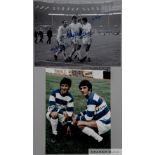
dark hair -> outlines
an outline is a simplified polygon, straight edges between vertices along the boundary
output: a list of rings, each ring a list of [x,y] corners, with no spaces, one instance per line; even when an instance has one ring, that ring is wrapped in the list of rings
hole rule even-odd
[[[81,86],[87,86],[88,88],[88,90],[92,91],[92,84],[87,80],[82,80],[79,85],[79,90]]]
[[[72,16],[72,20],[75,19],[77,19],[77,16],[73,15],[75,16]]]
[[[82,20],[86,22],[87,22],[87,18],[85,17],[83,17]]]
[[[65,24],[63,23],[67,22],[67,20],[63,20],[62,23]]]
[[[80,19],[79,17],[78,22],[81,22],[81,18]]]
[[[72,81],[68,78],[65,78],[65,77],[60,81],[60,85],[65,84],[67,84],[70,88],[71,86]]]

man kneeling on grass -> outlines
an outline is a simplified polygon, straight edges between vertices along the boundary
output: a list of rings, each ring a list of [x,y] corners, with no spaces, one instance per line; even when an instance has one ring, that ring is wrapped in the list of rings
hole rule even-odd
[[[71,86],[71,80],[67,78],[63,78],[60,82],[60,88],[52,91],[49,98],[49,102],[48,111],[46,115],[47,119],[50,121],[52,129],[52,137],[51,142],[54,143],[56,142],[57,138],[57,132],[58,120],[63,126],[68,120],[72,120],[73,110],[74,112],[74,107],[73,98],[69,90]]]
[[[82,94],[87,100],[87,108],[82,112],[75,116],[74,121],[74,123],[77,123],[77,126],[81,129],[83,130],[81,131],[89,136],[93,136],[92,137],[99,142],[101,142],[103,141],[103,137],[100,136],[100,135],[105,133],[111,129],[111,113],[104,99],[96,94],[92,92],[92,85],[88,80],[84,80],[80,82],[79,87],[80,90]],[[96,131],[92,129],[94,128],[98,129],[98,133],[94,132]]]

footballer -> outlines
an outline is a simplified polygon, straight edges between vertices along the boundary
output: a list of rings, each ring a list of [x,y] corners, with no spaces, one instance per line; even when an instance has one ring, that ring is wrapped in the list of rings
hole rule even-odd
[[[65,42],[66,37],[67,39],[68,28],[68,24],[66,20],[64,20],[63,19],[62,24],[63,25],[59,26],[56,39],[57,41],[58,47],[59,47],[57,51],[56,51],[54,55],[54,58],[57,62],[58,56],[58,54],[62,53],[64,60],[65,62],[66,60],[66,53],[65,52],[66,48],[65,45],[66,47]]]
[[[52,137],[51,142],[54,143],[56,142],[58,133],[57,131],[58,121],[63,125],[64,125],[65,121],[73,119],[72,118],[72,117],[74,110],[74,106],[73,97],[69,91],[71,86],[71,80],[69,78],[65,78],[65,76],[60,82],[60,88],[55,90],[51,91],[49,98],[48,113],[47,111],[46,116],[50,123],[52,128]]]
[[[101,97],[92,91],[92,85],[88,80],[84,80],[80,82],[79,87],[80,90],[82,94],[87,100],[87,105],[86,109],[82,112],[75,116],[74,121],[74,122],[82,131],[84,133],[87,135],[92,137],[99,142],[101,142],[103,141],[103,137],[100,135],[105,133],[111,129],[111,113],[109,108],[107,105],[106,101]],[[98,134],[97,131],[96,133],[94,129],[95,127],[98,131]]]
[[[78,23],[77,16],[73,16],[72,19],[72,21],[70,25],[69,26],[70,34],[71,42],[73,46],[72,52],[70,54],[68,58],[68,61],[72,61],[74,55],[74,58],[77,58],[78,56],[78,59],[81,59],[80,48],[81,50],[81,41],[80,37],[82,33],[82,25],[79,21]]]
[[[82,20],[82,41],[83,47],[86,53],[86,54],[80,61],[80,62],[84,62],[86,60],[89,62],[91,62],[91,59],[89,55],[89,52],[92,41],[92,27],[90,23],[88,21],[86,17],[83,17]]]

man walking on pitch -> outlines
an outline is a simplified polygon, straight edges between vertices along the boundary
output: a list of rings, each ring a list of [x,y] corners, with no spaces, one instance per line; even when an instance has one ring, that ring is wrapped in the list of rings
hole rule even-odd
[[[47,32],[47,36],[48,40],[47,38],[47,44],[51,44],[52,32],[51,27]]]
[[[54,53],[54,58],[57,62],[58,54],[60,54],[62,52],[64,60],[65,62],[66,60],[66,53],[65,52],[66,48],[65,39],[67,39],[68,29],[68,24],[66,20],[64,20],[63,19],[62,24],[63,25],[59,26],[56,40],[57,40],[58,46],[58,48],[55,54]]]
[[[88,23],[88,21],[86,17],[83,17],[82,20],[82,42],[83,46],[82,49],[84,49],[86,53],[86,54],[80,61],[80,62],[84,62],[86,59],[89,63],[91,60],[89,54],[90,47],[92,42],[92,27],[90,23]]]
[[[70,36],[73,47],[72,51],[69,56],[68,59],[68,61],[72,61],[72,60],[73,55],[75,59],[76,58],[78,57],[78,59],[81,59],[80,48],[81,50],[81,44],[80,39],[81,41],[80,37],[82,33],[82,27],[81,23],[77,21],[77,17],[75,16],[72,17],[72,22],[69,26],[70,34],[69,38]]]

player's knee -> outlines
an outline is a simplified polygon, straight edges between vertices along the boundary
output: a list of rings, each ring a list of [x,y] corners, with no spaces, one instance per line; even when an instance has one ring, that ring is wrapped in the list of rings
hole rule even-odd
[[[111,130],[111,125],[110,123],[107,127],[107,131]]]
[[[46,114],[46,118],[49,119],[50,117],[50,112],[47,112]]]
[[[50,116],[54,119],[58,118],[58,113],[57,112],[53,112],[49,114],[51,115]]]

